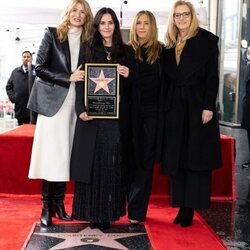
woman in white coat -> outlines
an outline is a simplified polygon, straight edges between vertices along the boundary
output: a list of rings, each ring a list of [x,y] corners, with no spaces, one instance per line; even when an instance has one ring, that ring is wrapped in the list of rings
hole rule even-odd
[[[88,38],[89,29],[92,23],[93,16],[88,3],[84,0],[72,0],[65,13],[60,24],[57,28],[47,28],[39,49],[37,56],[36,69],[37,78],[32,89],[28,107],[39,114],[38,116],[34,139],[29,174],[29,178],[34,179],[43,179],[42,194],[43,205],[41,217],[41,225],[46,227],[52,225],[52,217],[54,212],[63,220],[71,220],[70,216],[66,214],[63,202],[66,190],[66,182],[69,181],[69,166],[76,119],[75,107],[75,84],[84,79],[84,72],[81,68],[81,56],[82,45]]]

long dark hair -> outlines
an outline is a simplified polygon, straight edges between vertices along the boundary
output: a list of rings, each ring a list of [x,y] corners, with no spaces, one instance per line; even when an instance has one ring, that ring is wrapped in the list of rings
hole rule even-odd
[[[95,62],[96,58],[95,57],[95,51],[98,50],[103,50],[103,38],[100,33],[99,30],[99,26],[102,18],[104,14],[110,14],[115,26],[114,31],[112,38],[112,45],[111,49],[112,53],[112,61],[116,61],[116,59],[122,57],[122,56],[124,52],[124,44],[122,40],[121,32],[119,24],[119,22],[115,13],[111,8],[108,8],[104,7],[99,10],[96,14],[93,21],[93,25],[91,30],[90,33],[90,38],[88,44],[88,48],[86,52],[86,57],[87,61]]]

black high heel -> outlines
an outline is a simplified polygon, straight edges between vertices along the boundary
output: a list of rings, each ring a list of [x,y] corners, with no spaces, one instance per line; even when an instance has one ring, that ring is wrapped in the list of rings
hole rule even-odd
[[[41,222],[41,226],[46,227],[48,227],[52,225],[52,215],[51,211],[52,205],[52,187],[51,182],[49,182],[45,180],[43,180],[42,187],[42,200],[43,204],[41,216],[40,221]]]
[[[185,212],[183,218],[182,216],[181,225],[183,227],[187,227],[192,225],[193,224],[194,208],[185,208]]]
[[[50,207],[51,209],[51,202],[47,201],[43,201],[43,206],[40,220],[41,226],[46,227],[48,227],[52,225],[51,211]]]
[[[185,211],[184,207],[183,207],[179,208],[179,209],[178,213],[173,222],[175,224],[180,224],[182,221],[182,219],[184,215],[184,211]]]
[[[65,210],[64,204],[62,200],[56,200],[55,202],[54,200],[53,206],[54,204],[52,211],[54,208],[54,215],[57,214],[60,219],[63,220],[68,221],[72,220],[71,216],[68,215]]]

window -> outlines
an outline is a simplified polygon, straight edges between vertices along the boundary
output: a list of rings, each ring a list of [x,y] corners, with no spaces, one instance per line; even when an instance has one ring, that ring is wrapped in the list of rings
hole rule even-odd
[[[238,46],[239,40],[240,4],[241,0],[230,1],[232,0],[223,0],[220,5],[218,9],[220,12],[218,13],[219,19],[218,28],[219,28],[218,32],[220,39],[220,82],[217,108],[219,113],[219,119],[222,121],[232,123],[238,123],[238,114],[237,109],[239,100],[238,91],[238,87],[237,80],[239,76],[238,71],[239,51]]]

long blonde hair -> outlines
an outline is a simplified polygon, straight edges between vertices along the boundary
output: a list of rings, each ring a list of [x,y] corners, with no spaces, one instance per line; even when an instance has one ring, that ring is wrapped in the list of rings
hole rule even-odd
[[[89,33],[93,20],[93,15],[90,7],[87,1],[83,0],[72,0],[66,9],[61,21],[57,28],[57,35],[60,42],[67,40],[67,36],[70,24],[69,18],[70,20],[70,14],[72,11],[76,6],[79,2],[82,6],[83,5],[85,12],[85,19],[84,23],[82,27],[83,27],[81,38],[82,43],[83,42],[87,41],[89,37]]]
[[[166,47],[171,48],[175,46],[177,42],[178,33],[178,29],[174,21],[174,12],[177,6],[186,5],[189,9],[191,13],[191,23],[187,34],[185,38],[186,40],[196,35],[198,31],[199,26],[199,22],[197,17],[196,12],[193,6],[193,4],[188,1],[183,0],[179,0],[175,2],[169,14],[167,31],[165,37]]]
[[[149,25],[149,31],[146,39],[146,43],[142,45],[147,49],[147,59],[146,61],[150,64],[152,64],[158,59],[162,49],[162,45],[158,40],[158,33],[157,29],[156,20],[154,16],[151,12],[146,10],[141,10],[143,11],[138,12],[135,17],[133,21],[133,23],[130,30],[130,39],[129,43],[133,48],[135,51],[135,58],[140,60],[143,61],[142,57],[140,48],[141,48],[138,37],[136,33],[136,27],[138,20],[142,15],[146,15],[148,17]]]

